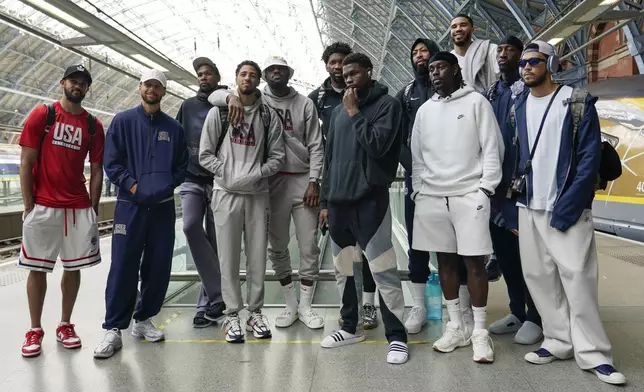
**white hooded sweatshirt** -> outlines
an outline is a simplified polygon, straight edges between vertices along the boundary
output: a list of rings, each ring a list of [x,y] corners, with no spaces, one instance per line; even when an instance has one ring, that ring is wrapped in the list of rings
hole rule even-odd
[[[504,147],[500,130],[491,105],[485,97],[468,86],[456,90],[451,96],[442,99],[437,93],[421,106],[417,112],[412,132],[411,146],[412,158],[412,185],[415,193],[441,197],[452,196],[461,196],[483,188],[492,194],[502,178],[502,163]]]

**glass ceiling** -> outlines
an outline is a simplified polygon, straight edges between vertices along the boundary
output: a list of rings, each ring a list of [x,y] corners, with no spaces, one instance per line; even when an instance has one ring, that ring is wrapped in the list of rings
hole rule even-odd
[[[191,72],[192,60],[198,56],[208,56],[215,62],[220,70],[223,84],[233,85],[235,68],[239,62],[248,59],[256,61],[261,66],[268,55],[283,55],[295,70],[294,78],[313,85],[319,84],[325,75],[324,67],[320,59],[323,50],[309,0],[180,0],[72,0],[79,6],[92,13],[117,29],[123,30],[122,25],[145,42]]]

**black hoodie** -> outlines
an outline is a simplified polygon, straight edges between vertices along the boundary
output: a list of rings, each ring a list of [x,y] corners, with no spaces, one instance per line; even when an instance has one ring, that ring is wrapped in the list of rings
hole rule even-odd
[[[326,209],[328,203],[351,203],[359,200],[376,188],[388,188],[396,177],[401,142],[400,131],[401,109],[400,104],[396,99],[388,95],[388,87],[373,80],[371,85],[364,94],[365,98],[358,101],[359,113],[350,118],[343,105],[337,106],[331,117],[326,146],[325,163],[326,170],[322,183],[321,208]]]
[[[402,117],[401,126],[402,141],[401,145],[400,162],[408,173],[411,173],[412,167],[412,162],[410,146],[411,132],[417,111],[423,103],[430,99],[433,94],[433,90],[427,68],[422,70],[418,68],[414,62],[412,53],[415,46],[421,42],[426,45],[430,53],[430,57],[434,54],[440,51],[440,47],[433,41],[425,38],[418,38],[413,43],[410,50],[410,60],[414,71],[415,79],[410,83],[409,108],[405,101],[405,94],[406,86],[397,93],[396,97],[400,102],[404,113]]]
[[[186,177],[186,181],[200,184],[212,184],[214,175],[199,165],[199,150],[200,140],[204,122],[208,113],[213,106],[208,101],[208,95],[200,90],[196,96],[186,99],[181,105],[176,116],[176,120],[180,122],[186,134],[186,139],[188,148],[189,162]],[[214,89],[227,89],[227,86],[220,85]]]

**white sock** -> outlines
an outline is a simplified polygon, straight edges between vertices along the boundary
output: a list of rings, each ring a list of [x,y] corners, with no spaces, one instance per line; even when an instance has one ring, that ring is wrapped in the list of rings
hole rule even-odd
[[[292,282],[285,286],[282,286],[282,290],[285,298],[285,303],[287,308],[294,311],[298,309],[298,303],[295,288],[294,282]]]
[[[311,308],[311,304],[313,292],[313,286],[307,286],[303,284],[300,284],[300,296],[299,309],[306,311],[310,309]]]
[[[363,292],[363,306],[367,304],[375,305],[375,293],[376,292],[372,293]]]
[[[487,308],[486,306],[482,307],[476,307],[472,306],[473,313],[474,319],[474,324],[475,322],[474,328],[475,330],[480,329],[486,329],[486,316],[487,316],[486,312]]]
[[[410,283],[410,289],[413,301],[413,306],[422,308],[426,305],[424,304],[425,288],[426,284],[418,283]]]
[[[449,316],[449,320],[457,324],[461,330],[461,331],[465,331],[464,323],[460,306],[460,302],[459,298],[455,298],[457,299],[449,300],[445,301]]]
[[[459,288],[459,297],[460,301],[461,311],[465,311],[471,307],[471,299],[469,291],[467,285],[461,285]]]

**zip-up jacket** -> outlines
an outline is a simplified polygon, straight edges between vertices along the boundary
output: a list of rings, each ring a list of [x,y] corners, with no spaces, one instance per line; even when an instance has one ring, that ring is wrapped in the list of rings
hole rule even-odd
[[[286,96],[280,97],[273,94],[269,87],[265,86],[263,93],[263,100],[274,110],[282,125],[285,151],[285,161],[281,171],[287,173],[309,173],[309,178],[313,181],[320,181],[324,160],[324,143],[316,109],[312,101],[291,87],[289,92]],[[233,92],[222,89],[212,93],[209,98],[210,103],[217,106],[225,106],[227,97]]]
[[[351,203],[359,200],[368,194],[375,188],[389,187],[395,178],[399,159],[401,138],[400,131],[401,110],[399,101],[388,95],[388,88],[376,81],[372,81],[372,85],[358,104],[359,112],[351,118],[342,105],[336,107],[331,118],[325,157],[325,174],[322,181],[321,208],[325,209],[329,203]]]
[[[504,146],[504,157],[502,163],[502,178],[491,199],[491,219],[496,225],[510,230],[514,229],[518,229],[518,212],[516,203],[506,197],[514,172],[517,159],[517,149],[513,142],[515,135],[515,128],[511,126],[509,119],[510,109],[518,96],[529,93],[529,89],[520,80],[511,85],[501,80],[495,82],[496,88],[487,91],[486,96],[491,104],[500,129]]]
[[[228,192],[242,194],[257,194],[269,191],[268,177],[274,175],[281,169],[285,159],[284,143],[282,135],[282,125],[275,111],[266,104],[266,108],[270,113],[270,125],[267,134],[259,105],[265,104],[263,97],[259,97],[254,104],[244,107],[244,120],[242,125],[238,127],[229,124],[227,130],[223,130],[218,106],[213,107],[209,112],[204,124],[200,143],[199,162],[206,169],[213,173],[215,182],[213,188],[222,189]],[[218,151],[217,148],[222,132],[227,132]]]
[[[600,165],[602,147],[599,120],[595,105],[597,98],[588,95],[583,116],[578,129],[574,146],[572,138],[572,115],[569,107],[564,121],[559,154],[557,158],[557,196],[552,213],[551,226],[559,231],[564,232],[576,223],[585,209],[590,209],[595,195],[594,189]],[[515,105],[519,144],[519,173],[525,173],[525,163],[528,159],[530,154],[526,121],[526,108],[527,94],[520,96]],[[518,202],[529,207],[532,190],[532,175],[528,175],[526,183],[526,193],[518,198]],[[541,147],[540,143],[537,148]]]
[[[185,181],[200,184],[213,184],[213,175],[202,167],[199,163],[198,157],[200,138],[205,119],[209,111],[213,105],[208,102],[208,95],[200,91],[196,96],[186,99],[181,105],[177,113],[176,118],[181,124],[186,134],[186,138],[188,146],[189,162]],[[227,89],[227,86],[216,86],[216,89]]]
[[[335,108],[342,103],[342,92],[336,92],[332,86],[330,77],[328,77],[321,86],[311,92],[308,96],[313,102],[318,112],[318,116],[322,123],[322,132],[325,139],[327,138],[332,113]],[[325,91],[319,106],[318,105],[318,100],[320,89]]]
[[[141,104],[135,108],[119,113],[113,118],[106,136],[104,154],[104,168],[108,177],[119,189],[117,196],[119,200],[124,200],[143,205],[157,204],[173,197],[175,188],[184,181],[188,164],[188,153],[184,131],[178,121],[160,111],[153,114],[147,114]],[[138,187],[133,195],[130,190],[135,183]]]
[[[402,88],[396,95],[401,105],[403,111],[401,125],[401,145],[400,162],[407,172],[411,174],[412,168],[412,160],[410,147],[411,135],[413,126],[417,111],[433,94],[433,90],[429,76],[428,69],[421,69],[414,63],[413,54],[413,50],[416,45],[422,42],[429,50],[430,56],[440,51],[439,47],[434,41],[424,38],[418,38],[412,45],[410,51],[410,59],[415,77],[411,84],[409,92],[409,108],[407,105],[405,94],[407,86]]]

